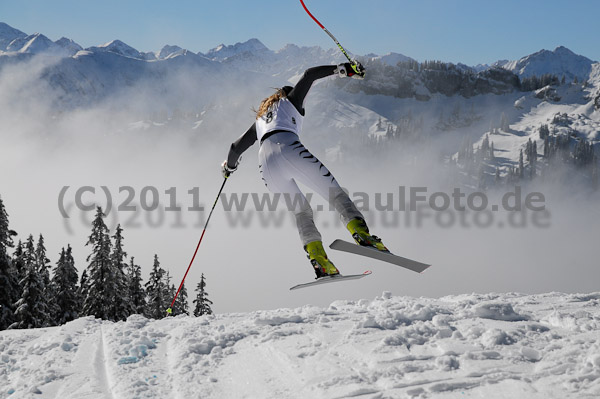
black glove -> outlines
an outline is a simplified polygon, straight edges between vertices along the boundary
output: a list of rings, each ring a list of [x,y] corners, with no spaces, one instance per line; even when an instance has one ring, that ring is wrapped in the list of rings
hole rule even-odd
[[[222,164],[221,167],[221,171],[224,178],[228,178],[232,173],[236,171],[239,164],[239,160],[236,164],[232,169],[228,164],[226,159]]]
[[[345,63],[338,65],[337,72],[341,77],[346,76],[351,77],[358,79],[364,79],[365,75],[365,68],[358,62],[353,63]]]

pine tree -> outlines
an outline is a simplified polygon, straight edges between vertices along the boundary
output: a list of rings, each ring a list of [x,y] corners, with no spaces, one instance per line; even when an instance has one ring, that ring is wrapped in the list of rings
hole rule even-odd
[[[128,289],[128,298],[131,305],[133,314],[144,314],[146,304],[145,299],[146,294],[142,285],[141,268],[140,266],[134,263],[134,257],[131,257],[127,275]]]
[[[97,207],[96,215],[92,225],[92,231],[86,244],[92,246],[92,253],[85,259],[89,263],[87,270],[86,296],[84,300],[82,315],[92,315],[105,320],[115,320],[115,316],[111,313],[113,297],[117,294],[115,285],[114,272],[110,258],[111,252],[111,243],[109,235],[109,231],[103,220],[105,216],[102,211],[101,207]]]
[[[89,288],[88,287],[88,277],[87,270],[84,270],[79,281],[79,287],[77,293],[78,298],[80,307],[79,308],[79,314],[83,314],[83,306],[84,302],[88,295]]]
[[[508,132],[510,131],[510,126],[506,114],[503,112],[501,115],[501,125],[500,127],[503,131]]]
[[[204,274],[201,275],[201,280],[198,284],[196,290],[197,294],[196,299],[192,302],[196,304],[193,314],[197,317],[207,314],[209,315],[212,314],[212,310],[210,306],[214,303],[208,299],[208,295],[205,290],[206,283],[205,282]]]
[[[169,308],[172,301],[172,298],[174,298],[176,291],[175,285],[171,284],[171,278],[170,273],[167,269],[165,272],[164,284],[165,290],[164,297],[163,295],[165,302],[164,301],[165,309]]]
[[[15,317],[17,321],[9,327],[22,329],[31,328],[38,328],[47,325],[49,310],[46,298],[44,296],[44,288],[42,278],[40,275],[37,262],[33,236],[30,235],[25,246],[25,252],[23,257],[25,264],[25,275],[23,279],[20,283],[22,290],[20,298],[16,304]]]
[[[182,286],[180,291],[175,301],[172,311],[174,316],[182,314],[189,315],[188,295],[187,290],[184,283]]]
[[[17,244],[13,255],[13,265],[16,270],[18,281],[20,281],[24,278],[25,274],[25,268],[23,256],[24,256],[24,246],[20,239]]]
[[[45,326],[52,326],[57,325],[57,321],[53,317],[60,312],[57,303],[57,295],[52,284],[51,285],[50,271],[51,267],[50,262],[46,255],[46,249],[44,243],[44,239],[42,234],[40,234],[35,250],[35,254],[38,272],[40,275],[43,286],[43,295],[47,303],[49,311],[46,315],[46,321]]]
[[[592,169],[591,174],[592,188],[594,191],[598,190],[599,185],[598,172],[598,163],[595,154],[592,158]]]
[[[18,274],[8,253],[8,248],[13,247],[12,237],[14,232],[9,229],[8,215],[5,209],[2,199],[0,197],[0,330],[6,330],[15,320],[14,309],[15,303],[18,299],[19,295],[19,285]]]
[[[481,149],[483,152],[485,158],[489,153],[490,143],[489,139],[489,135],[486,134],[483,140],[481,145]]]
[[[520,152],[519,161],[519,177],[522,178],[523,178],[524,174],[524,166],[523,155],[523,151],[521,148]]]
[[[111,255],[111,259],[115,289],[117,294],[111,299],[111,313],[116,320],[126,320],[128,316],[133,313],[133,308],[131,302],[127,300],[128,285],[125,270],[127,266],[125,262],[127,255],[123,248],[123,230],[120,225],[117,225],[115,233],[113,237],[114,241],[113,251]]]
[[[486,188],[486,182],[485,167],[483,163],[480,163],[478,173],[478,188],[482,190]]]
[[[147,297],[147,303],[146,314],[148,318],[161,319],[167,315],[165,306],[166,300],[166,293],[168,289],[165,285],[165,270],[160,267],[160,263],[157,255],[155,253],[154,258],[153,267],[149,277],[149,279],[145,286]]]
[[[57,297],[58,312],[55,316],[56,323],[61,325],[78,318],[80,308],[81,308],[80,298],[78,294],[78,275],[72,254],[72,249],[69,244],[66,251],[62,248],[54,273],[52,284]]]
[[[45,286],[50,286],[50,259],[47,258],[46,253],[46,249],[44,243],[44,239],[42,234],[40,234],[36,247],[35,252],[36,260],[39,272],[43,282]]]

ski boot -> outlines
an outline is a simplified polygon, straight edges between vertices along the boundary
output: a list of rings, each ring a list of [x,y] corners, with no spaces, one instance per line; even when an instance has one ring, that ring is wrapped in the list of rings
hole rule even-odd
[[[389,253],[389,251],[382,242],[381,239],[376,236],[369,234],[369,230],[364,220],[356,218],[358,219],[353,219],[348,223],[347,228],[358,245],[370,247],[379,251],[385,252]]]
[[[311,263],[313,267],[316,274],[316,279],[327,276],[331,276],[339,274],[338,270],[331,261],[329,261],[324,249],[321,241],[314,241],[307,244],[304,248],[308,255],[307,256]]]

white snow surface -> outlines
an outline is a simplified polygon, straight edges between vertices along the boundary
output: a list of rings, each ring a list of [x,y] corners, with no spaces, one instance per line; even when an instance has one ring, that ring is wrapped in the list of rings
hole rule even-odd
[[[373,300],[336,301],[327,308],[311,307],[193,317],[180,316],[161,320],[150,320],[136,315],[123,322],[113,323],[86,317],[52,329],[0,331],[0,398],[349,398],[596,398],[600,396],[600,294],[466,294],[435,299],[392,296],[388,291]]]

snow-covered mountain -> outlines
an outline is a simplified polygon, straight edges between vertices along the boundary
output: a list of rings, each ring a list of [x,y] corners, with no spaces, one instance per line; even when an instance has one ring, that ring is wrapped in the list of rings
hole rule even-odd
[[[264,44],[257,39],[254,38],[242,43],[237,43],[233,45],[228,45],[222,44],[210,50],[204,55],[208,58],[221,61],[229,57],[245,53],[253,53],[268,52],[269,50]]]
[[[183,54],[185,50],[182,48],[178,46],[174,45],[166,45],[157,53],[156,58],[161,60]]]
[[[8,25],[6,23],[0,22],[0,51],[5,51],[8,46],[13,40],[25,37],[27,36],[27,34]]]
[[[559,46],[554,51],[542,50],[515,61],[498,61],[494,65],[502,67],[515,73],[520,76],[529,77],[534,75],[539,76],[546,74],[553,74],[560,78],[564,75],[568,81],[572,81],[576,77],[581,81],[585,80],[589,75],[591,70],[591,66],[594,62],[586,57],[576,54],[565,47]]]
[[[597,398],[600,391],[600,345],[597,338],[600,332],[600,294],[543,294],[535,295],[501,294],[447,296],[439,299],[396,297],[387,292],[373,300],[337,301],[325,308],[307,306],[299,308],[194,317],[179,316],[152,321],[136,314],[124,322],[106,322],[90,317],[78,319],[58,328],[0,331],[0,398],[91,398],[171,398],[198,397],[200,391],[203,398],[384,398],[526,398],[530,399]]]
[[[388,65],[392,66],[396,66],[399,62],[416,61],[412,58],[399,53],[391,52],[381,56],[374,54],[369,54],[364,56],[370,58],[373,60],[378,59]]]
[[[33,54],[45,53],[48,54],[60,55],[63,51],[63,47],[58,45],[42,34],[38,33],[30,35],[16,38],[6,47],[6,51],[11,52],[15,52]]]
[[[499,125],[500,115],[505,114],[511,129],[494,138],[496,149],[504,154],[502,168],[517,163],[520,151],[531,137],[543,145],[536,133],[541,124],[552,124],[557,113],[566,113],[561,126],[556,125],[554,131],[597,142],[600,120],[600,83],[598,64],[563,47],[559,47],[553,51],[543,50],[515,61],[499,61],[494,66],[479,65],[475,67],[438,62],[423,63],[419,68],[413,63],[397,64],[412,59],[396,52],[381,56],[371,54],[359,58],[369,69],[365,81],[335,79],[319,82],[309,106],[318,117],[314,120],[315,127],[328,127],[338,134],[327,134],[331,154],[347,131],[385,139],[388,128],[396,129],[420,119],[419,130],[434,138],[441,131],[474,136],[474,145],[479,145],[491,127]],[[231,45],[220,45],[204,54],[194,53],[175,45],[166,45],[157,53],[142,52],[118,40],[83,50],[72,40],[63,38],[54,43],[41,34],[27,35],[5,24],[0,24],[0,43],[7,43],[0,58],[0,73],[4,65],[27,62],[33,54],[49,52],[63,57],[46,67],[40,77],[55,91],[56,99],[51,105],[55,109],[88,106],[132,92],[144,92],[147,102],[128,101],[125,108],[138,106],[135,112],[149,115],[186,109],[188,113],[203,114],[193,124],[194,128],[209,129],[211,117],[216,123],[223,118],[216,115],[215,93],[224,92],[223,87],[245,87],[244,93],[237,93],[236,105],[244,103],[243,98],[264,95],[266,88],[296,82],[306,68],[316,65],[344,62],[344,58],[337,48],[301,47],[291,44],[273,52],[257,39]],[[523,91],[519,78],[534,75],[553,74],[567,77],[567,84],[560,87],[537,87]],[[569,83],[576,76],[580,82],[589,81],[586,87]],[[319,94],[319,86],[333,88],[324,95]],[[212,104],[205,110],[198,104]],[[253,92],[250,87],[263,88]],[[459,150],[451,146],[446,151]],[[331,115],[341,116],[332,121]]]
[[[94,52],[95,51],[104,51],[114,53],[119,55],[136,59],[145,60],[151,60],[155,58],[154,53],[143,53],[130,46],[123,42],[119,40],[113,40],[109,42],[99,46],[91,47],[86,50]]]
[[[81,46],[72,40],[65,37],[63,37],[58,40],[55,43],[61,47],[66,51],[69,56],[73,56],[74,55],[79,51],[83,50],[82,46]]]

